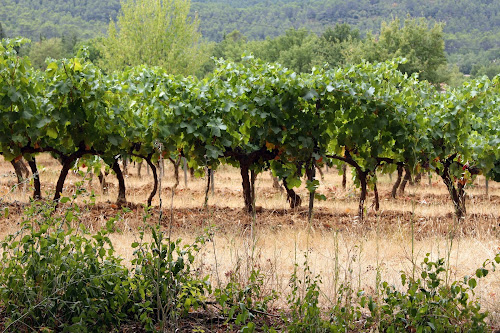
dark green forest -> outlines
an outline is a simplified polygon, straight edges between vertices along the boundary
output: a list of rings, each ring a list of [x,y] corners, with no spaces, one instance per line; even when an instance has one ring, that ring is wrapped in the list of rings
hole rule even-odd
[[[332,27],[339,23],[346,23],[359,30],[362,36],[371,31],[375,34],[379,31],[383,21],[390,21],[394,18],[423,17],[429,21],[442,23],[448,61],[459,66],[460,71],[466,74],[488,74],[499,72],[496,62],[500,57],[500,2],[491,0],[472,1],[468,0],[405,0],[396,2],[387,0],[328,0],[324,1],[310,0],[283,0],[279,1],[261,0],[198,0],[191,2],[191,14],[200,17],[200,29],[203,36],[208,41],[221,42],[230,33],[237,30],[249,41],[276,37],[282,35],[291,28],[304,28],[319,35],[328,27]],[[94,0],[0,0],[0,21],[3,34],[8,37],[21,36],[27,37],[36,42],[42,39],[56,37],[75,40],[84,40],[105,34],[110,18],[115,19],[120,8],[119,0],[98,1]]]

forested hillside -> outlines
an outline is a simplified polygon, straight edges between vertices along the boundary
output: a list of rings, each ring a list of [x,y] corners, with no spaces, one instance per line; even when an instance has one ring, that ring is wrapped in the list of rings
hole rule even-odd
[[[75,34],[81,38],[90,38],[105,32],[110,17],[115,18],[120,8],[119,0],[107,0],[105,1],[93,0],[0,0],[0,18],[5,34],[11,37],[21,35],[37,41],[41,38],[61,37],[63,35],[70,35]]]
[[[363,35],[368,31],[378,32],[382,21],[388,21],[395,17],[403,18],[407,15],[444,23],[446,46],[451,62],[459,64],[462,71],[468,74],[478,61],[493,61],[499,57],[500,43],[500,2],[491,0],[427,0],[423,1],[411,0],[396,1],[388,0],[328,0],[324,1],[310,0],[283,0],[279,1],[261,0],[199,0],[191,2],[191,13],[200,17],[200,27],[203,37],[209,40],[219,42],[229,33],[235,30],[239,31],[250,40],[281,36],[287,29],[304,27],[319,34],[327,27],[340,23],[347,23],[359,29]],[[120,7],[119,0],[98,1],[94,0],[0,0],[0,22],[6,36],[24,36],[36,41],[42,38],[73,36],[84,39],[105,33],[110,18],[115,19]]]

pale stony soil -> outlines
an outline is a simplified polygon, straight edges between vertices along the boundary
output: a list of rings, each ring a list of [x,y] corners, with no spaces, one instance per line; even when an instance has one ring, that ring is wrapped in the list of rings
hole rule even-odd
[[[290,278],[297,264],[301,275],[306,255],[312,273],[321,275],[324,306],[336,298],[341,283],[349,283],[354,290],[361,288],[373,293],[376,287],[377,275],[391,284],[399,285],[401,272],[420,274],[420,261],[429,252],[432,259],[446,258],[450,269],[449,281],[460,279],[465,275],[472,275],[483,263],[500,251],[500,184],[490,181],[489,196],[485,194],[484,178],[480,177],[472,187],[467,189],[468,218],[458,225],[453,218],[451,202],[441,181],[434,176],[429,186],[427,177],[423,177],[421,185],[408,186],[404,195],[394,200],[390,198],[391,181],[388,176],[380,176],[381,211],[373,211],[373,196],[366,203],[368,215],[366,221],[360,222],[356,215],[358,191],[354,188],[349,176],[347,190],[341,188],[341,178],[334,169],[327,170],[318,192],[327,196],[327,201],[315,203],[315,214],[312,223],[307,222],[307,191],[303,188],[298,190],[304,201],[301,209],[289,210],[285,194],[273,188],[269,172],[259,175],[257,182],[257,214],[255,219],[242,212],[241,182],[238,170],[224,166],[216,172],[214,195],[210,194],[207,209],[203,208],[206,179],[187,177],[187,188],[181,171],[181,181],[172,199],[173,171],[168,163],[162,183],[160,220],[159,196],[155,196],[153,214],[147,223],[161,223],[175,238],[180,237],[188,244],[210,227],[211,241],[206,244],[197,258],[198,272],[203,275],[210,274],[214,285],[225,282],[232,273],[244,282],[253,266],[266,274],[265,287],[287,294]],[[152,180],[143,166],[143,178],[137,177],[137,170],[131,166],[126,181],[130,211],[123,213],[113,203],[117,194],[117,180],[112,174],[108,176],[109,194],[103,195],[96,176],[90,184],[87,180],[81,186],[87,192],[76,200],[83,207],[82,222],[92,229],[102,227],[107,219],[121,213],[117,226],[122,231],[111,236],[117,251],[129,263],[132,257],[131,243],[138,238],[137,229],[143,225],[143,207],[152,186]],[[8,207],[9,215],[0,217],[2,223],[0,237],[16,231],[32,191],[30,186],[13,189],[16,179],[11,164],[0,160],[0,208]],[[496,272],[479,281],[475,296],[490,313],[492,325],[500,328],[500,272]],[[60,169],[59,163],[49,156],[40,156],[38,160],[44,197],[50,198]],[[82,176],[72,173],[67,180],[63,195],[71,196]],[[95,206],[84,205],[84,201],[89,202],[91,191],[95,191]],[[281,306],[286,300],[283,296],[275,306]]]

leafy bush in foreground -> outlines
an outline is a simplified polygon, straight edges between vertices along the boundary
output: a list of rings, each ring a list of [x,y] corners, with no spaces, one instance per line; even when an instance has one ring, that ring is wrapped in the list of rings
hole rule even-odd
[[[131,273],[115,254],[109,234],[115,231],[115,217],[107,221],[106,227],[96,233],[91,233],[82,225],[71,227],[77,221],[78,209],[76,205],[66,209],[63,214],[56,214],[53,204],[33,203],[26,212],[20,231],[7,237],[1,244],[2,248],[0,279],[0,300],[8,316],[4,329],[14,331],[31,331],[44,329],[60,331],[83,332],[103,332],[119,327],[125,321],[140,320],[149,332],[161,328],[200,305],[205,292],[210,290],[208,278],[198,279],[191,274],[191,264],[204,239],[199,239],[192,245],[181,247],[180,240],[172,241],[165,239],[159,228],[151,228],[152,240],[150,244],[142,241],[145,232],[141,232],[141,243],[131,244],[136,249]]]
[[[455,281],[449,285],[444,282],[442,275],[446,272],[444,258],[434,262],[429,259],[429,253],[423,261],[420,279],[410,279],[402,272],[401,281],[405,291],[400,291],[386,282],[382,282],[382,296],[378,300],[364,295],[363,291],[357,292],[358,300],[357,304],[348,296],[348,302],[342,302],[342,294],[353,295],[354,291],[344,287],[341,290],[341,295],[327,314],[319,307],[320,277],[312,275],[306,259],[304,266],[304,277],[301,281],[295,271],[291,281],[292,292],[288,297],[290,312],[284,314],[287,332],[344,332],[372,330],[387,332],[489,332],[486,320],[488,313],[481,310],[480,304],[473,298],[477,280],[496,270],[496,265],[500,263],[500,252],[494,259],[485,261],[482,267],[476,270],[475,276],[466,276],[460,281]]]
[[[476,277],[465,276],[462,281],[455,281],[450,285],[445,284],[442,275],[446,272],[444,259],[439,259],[434,262],[429,259],[429,254],[427,254],[422,264],[422,271],[418,279],[409,278],[403,273],[400,279],[407,292],[400,292],[383,281],[383,301],[377,306],[370,307],[372,318],[380,317],[379,328],[386,332],[397,332],[401,331],[422,332],[487,332],[488,328],[485,320],[488,314],[481,311],[480,303],[470,298],[474,293],[477,282],[476,278],[485,277],[491,270],[495,270],[495,263],[500,263],[500,254],[496,256],[495,261],[486,261],[481,268],[476,271]],[[490,271],[486,266],[491,265]]]
[[[297,273],[298,264],[290,280],[291,293],[287,296],[288,308],[282,310],[281,322],[268,327],[268,304],[278,297],[276,291],[263,291],[264,274],[257,270],[252,271],[248,281],[241,282],[233,277],[225,286],[212,292],[208,277],[201,278],[195,274],[192,265],[205,240],[200,236],[193,244],[181,246],[181,240],[171,241],[159,227],[148,227],[140,232],[140,240],[131,244],[135,251],[130,272],[115,254],[109,234],[115,231],[115,217],[107,221],[106,227],[92,234],[82,225],[73,227],[78,221],[78,206],[71,206],[61,213],[55,213],[52,204],[33,203],[27,210],[19,231],[7,237],[1,244],[0,301],[5,313],[9,315],[4,325],[5,331],[36,331],[103,332],[119,328],[125,321],[140,321],[147,331],[171,331],[179,327],[178,321],[192,310],[215,303],[225,319],[223,325],[239,327],[242,332],[252,332],[259,328],[272,333],[283,329],[289,332],[344,332],[376,329],[386,332],[488,332],[485,313],[473,296],[478,280],[495,270],[500,261],[500,252],[493,261],[488,260],[472,276],[447,284],[442,276],[446,271],[444,258],[432,262],[427,254],[418,279],[401,275],[403,292],[383,281],[377,297],[366,297],[363,291],[355,292],[348,283],[342,286],[338,297],[327,311],[319,305],[321,277],[313,275],[306,259],[302,276]],[[145,230],[151,232],[151,241],[145,241]],[[216,302],[205,302],[209,296]],[[150,216],[147,209],[144,221]]]
[[[134,273],[130,280],[139,320],[150,330],[154,329],[157,322],[163,331],[175,329],[178,318],[186,314],[191,310],[195,310],[203,304],[205,293],[211,293],[211,287],[208,280],[209,276],[199,279],[192,271],[192,265],[196,254],[201,248],[205,241],[203,237],[198,237],[193,244],[181,246],[180,239],[173,241],[165,237],[159,226],[149,227],[153,239],[149,243],[144,241],[145,231],[140,231],[140,242],[135,242],[131,245],[135,249],[133,262],[134,268]]]
[[[128,281],[128,271],[114,254],[113,246],[108,236],[113,229],[112,220],[108,222],[107,227],[92,235],[82,225],[76,229],[71,227],[71,223],[75,218],[71,209],[63,216],[55,217],[53,205],[41,204],[33,204],[25,214],[25,218],[21,225],[21,230],[2,241],[2,251],[0,281],[0,297],[6,311],[10,316],[5,327],[15,331],[47,327],[68,331],[87,331],[89,327],[103,331],[108,327],[116,326],[127,317],[127,312],[130,307]]]

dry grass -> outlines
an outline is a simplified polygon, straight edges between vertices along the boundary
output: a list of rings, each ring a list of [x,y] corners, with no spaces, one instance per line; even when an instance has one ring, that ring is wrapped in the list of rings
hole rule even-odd
[[[183,178],[173,198],[173,212],[170,211],[171,200],[172,170],[168,164],[162,184],[162,225],[172,228],[174,238],[180,237],[188,244],[210,226],[214,241],[207,244],[197,259],[200,273],[211,275],[213,283],[224,282],[230,274],[238,274],[243,281],[255,266],[266,274],[266,288],[271,288],[284,293],[288,292],[289,279],[296,264],[303,265],[305,252],[312,272],[321,275],[325,304],[335,298],[340,284],[347,282],[355,289],[375,290],[377,272],[385,281],[398,286],[401,271],[418,273],[422,258],[429,252],[434,259],[441,257],[449,258],[451,281],[472,274],[487,258],[493,258],[500,250],[500,184],[490,182],[489,196],[485,195],[484,179],[480,178],[468,192],[468,219],[459,225],[454,222],[451,205],[445,188],[435,176],[430,187],[425,176],[420,185],[407,187],[406,195],[394,200],[389,197],[391,182],[388,176],[382,176],[378,184],[381,195],[381,212],[373,212],[371,196],[367,203],[368,217],[362,224],[356,216],[358,192],[350,184],[346,190],[341,188],[341,179],[334,170],[327,171],[319,189],[328,199],[323,202],[316,202],[313,222],[308,225],[306,208],[289,210],[285,194],[273,188],[269,173],[260,174],[257,181],[257,206],[261,207],[255,219],[242,212],[241,183],[238,170],[224,166],[215,175],[215,193],[209,197],[208,211],[203,209],[206,179],[189,179],[185,188]],[[136,176],[136,169],[130,168],[131,175],[126,178],[128,201],[132,203],[130,212],[123,213],[117,226],[123,231],[112,236],[117,252],[129,262],[132,257],[131,243],[138,238],[137,230],[142,224],[143,210],[140,205],[145,202],[153,182],[144,169],[142,179]],[[22,207],[28,203],[31,192],[30,188],[11,190],[16,181],[11,164],[0,161],[0,204],[9,207],[10,216],[2,222],[0,237],[15,231],[21,218]],[[89,192],[93,189],[96,193],[96,204],[82,215],[83,222],[91,228],[100,228],[109,217],[121,212],[112,205],[116,196],[117,181],[111,174],[106,180],[111,183],[109,194],[101,195],[97,179],[84,186]],[[496,272],[481,280],[477,288],[477,296],[484,308],[491,312],[490,319],[496,327],[500,326],[500,273]],[[53,190],[60,167],[57,162],[48,156],[41,156],[38,161],[41,172],[42,191],[47,198]],[[71,195],[81,177],[72,173],[67,180],[64,195]],[[150,223],[159,223],[159,200],[157,195],[152,203],[155,207]],[[298,192],[305,200],[307,193],[302,187]],[[78,201],[89,200],[89,196],[82,196]]]

